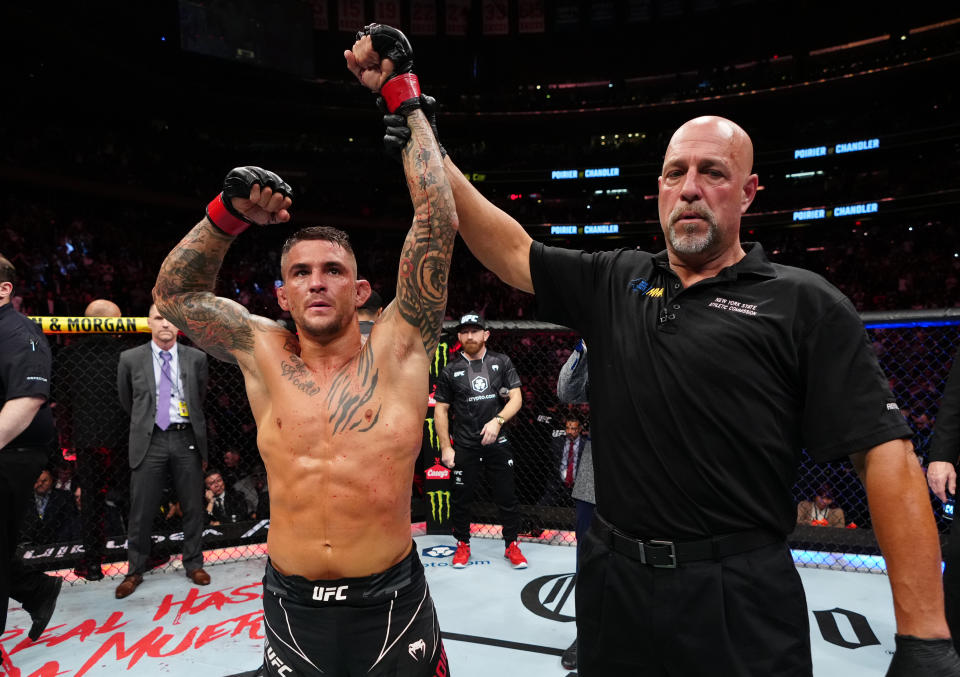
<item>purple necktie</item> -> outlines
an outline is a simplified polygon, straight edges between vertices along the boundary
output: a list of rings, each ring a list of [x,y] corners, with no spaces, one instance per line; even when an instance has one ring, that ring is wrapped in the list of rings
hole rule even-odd
[[[156,424],[162,430],[166,430],[170,424],[170,409],[171,389],[172,379],[170,365],[172,357],[171,353],[167,351],[161,351],[160,355],[162,360],[161,373],[157,406]]]

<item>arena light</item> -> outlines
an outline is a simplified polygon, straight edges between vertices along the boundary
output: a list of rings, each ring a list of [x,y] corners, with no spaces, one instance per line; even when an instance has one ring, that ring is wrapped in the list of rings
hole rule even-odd
[[[864,323],[865,329],[889,329],[912,328],[935,327],[955,326],[960,324],[960,320],[954,319],[952,320],[937,320],[923,321],[901,322],[872,322]]]

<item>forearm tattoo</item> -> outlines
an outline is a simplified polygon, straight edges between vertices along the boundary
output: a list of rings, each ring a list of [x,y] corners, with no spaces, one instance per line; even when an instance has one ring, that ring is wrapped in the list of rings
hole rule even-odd
[[[428,122],[419,110],[407,117],[407,123],[412,132],[412,138],[403,151],[403,160],[409,189],[415,211],[413,224],[406,238],[400,260],[396,298],[398,310],[405,321],[419,328],[427,355],[432,354],[438,341],[446,305],[449,267],[457,229],[456,209],[451,190],[445,175],[442,158]]]
[[[326,394],[326,403],[329,414],[328,422],[333,435],[347,431],[365,432],[374,427],[379,420],[382,405],[368,406],[374,395],[379,379],[379,370],[375,366],[372,344],[368,342],[356,358],[345,365],[334,375]],[[311,397],[322,393],[323,388],[317,381],[310,370],[298,355],[291,353],[285,361],[281,362],[281,374],[303,393]]]
[[[227,361],[234,361],[233,351],[252,353],[254,347],[252,318],[246,308],[231,300],[214,296],[213,292],[217,275],[227,250],[233,238],[217,230],[205,218],[170,252],[162,264],[154,290],[154,299],[160,313],[198,345],[215,357]]]

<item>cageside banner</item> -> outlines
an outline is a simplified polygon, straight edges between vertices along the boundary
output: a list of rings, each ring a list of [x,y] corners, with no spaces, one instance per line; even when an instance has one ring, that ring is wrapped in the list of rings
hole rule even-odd
[[[151,333],[146,317],[78,317],[56,316],[29,316],[29,318],[39,326],[45,334],[76,333],[113,333],[117,334],[138,333]]]
[[[270,520],[259,520],[217,525],[206,527],[203,533],[203,548],[207,550],[265,543]],[[18,553],[27,567],[32,569],[51,570],[71,567],[84,554],[84,548],[81,542],[36,545],[30,544],[20,547]],[[155,554],[165,554],[180,552],[183,532],[153,533]],[[104,554],[107,562],[118,562],[127,560],[126,539],[107,539]]]

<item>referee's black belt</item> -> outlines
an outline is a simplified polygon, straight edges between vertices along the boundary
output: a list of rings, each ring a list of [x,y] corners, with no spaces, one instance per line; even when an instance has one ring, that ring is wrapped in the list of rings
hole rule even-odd
[[[638,539],[624,533],[610,524],[598,514],[595,513],[591,529],[611,550],[654,567],[667,568],[675,568],[679,565],[694,561],[715,560],[754,549],[780,541],[784,541],[784,537],[768,530],[759,529],[737,532],[694,541],[673,541],[654,539]]]
[[[181,431],[186,430],[190,428],[190,423],[171,423],[165,430],[155,425],[156,430],[160,432]]]

